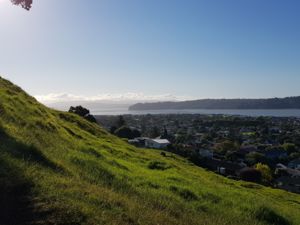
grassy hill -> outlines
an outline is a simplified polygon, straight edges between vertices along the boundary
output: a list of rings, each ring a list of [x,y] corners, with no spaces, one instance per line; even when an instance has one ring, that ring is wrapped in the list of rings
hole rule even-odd
[[[0,224],[102,224],[143,225],[158,224],[165,225],[172,224],[241,225],[269,224],[280,225],[300,225],[300,196],[283,191],[268,188],[255,184],[230,180],[195,166],[178,156],[168,153],[166,158],[160,155],[160,151],[145,149],[138,149],[111,135],[95,124],[90,123],[76,115],[53,110],[44,106],[28,95],[19,88],[8,81],[0,78]]]

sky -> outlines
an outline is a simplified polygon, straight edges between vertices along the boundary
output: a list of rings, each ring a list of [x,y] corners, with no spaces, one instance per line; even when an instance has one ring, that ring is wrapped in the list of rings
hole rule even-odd
[[[300,0],[294,0],[166,0],[38,0],[33,0],[33,7],[29,12],[11,4],[9,0],[0,0],[0,74],[20,86],[43,102],[76,99],[95,100],[122,100],[131,99],[135,101],[146,100],[177,100],[211,98],[257,98],[295,96],[300,95]]]

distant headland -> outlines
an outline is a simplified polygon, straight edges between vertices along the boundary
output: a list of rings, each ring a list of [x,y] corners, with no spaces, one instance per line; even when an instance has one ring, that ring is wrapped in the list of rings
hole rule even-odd
[[[153,110],[173,110],[196,109],[300,109],[300,96],[295,97],[277,98],[253,99],[206,99],[186,101],[170,102],[165,102],[143,103],[138,103],[131,106],[129,108],[130,111]]]

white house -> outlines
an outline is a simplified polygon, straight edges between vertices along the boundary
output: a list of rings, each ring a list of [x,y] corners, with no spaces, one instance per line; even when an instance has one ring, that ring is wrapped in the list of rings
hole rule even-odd
[[[149,139],[145,140],[145,147],[158,149],[162,149],[167,147],[170,143],[167,139]]]

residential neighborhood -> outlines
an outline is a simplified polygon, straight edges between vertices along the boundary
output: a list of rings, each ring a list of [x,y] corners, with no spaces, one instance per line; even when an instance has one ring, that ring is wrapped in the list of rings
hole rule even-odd
[[[286,118],[282,117],[256,117],[213,115],[187,114],[153,115],[146,115],[101,116],[96,116],[97,121],[109,131],[117,124],[127,127],[131,133],[136,133],[138,136],[123,136],[129,143],[142,148],[149,148],[160,149],[180,155],[188,159],[197,165],[233,179],[241,179],[249,181],[261,183],[265,185],[283,189],[296,193],[300,193],[300,119],[291,117]],[[125,128],[119,128],[122,132]]]

